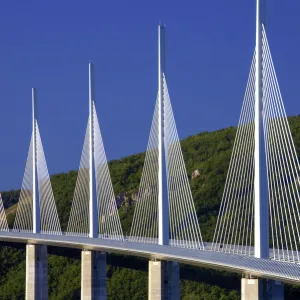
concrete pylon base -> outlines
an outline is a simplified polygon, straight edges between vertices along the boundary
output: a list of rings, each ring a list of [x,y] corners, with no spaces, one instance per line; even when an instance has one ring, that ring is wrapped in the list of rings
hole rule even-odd
[[[179,268],[179,264],[175,262],[157,261],[149,261],[148,282],[148,300],[180,300],[180,281]]]
[[[103,300],[107,299],[106,278],[106,253],[102,252],[98,252],[89,250],[83,250],[81,257],[81,300]]]
[[[262,279],[254,278],[242,278],[241,285],[241,299],[244,300],[283,300],[284,298],[284,284],[278,281]]]
[[[38,299],[43,300],[48,300],[48,260],[47,245],[42,245],[26,244],[26,281],[25,294],[26,300],[34,300]]]

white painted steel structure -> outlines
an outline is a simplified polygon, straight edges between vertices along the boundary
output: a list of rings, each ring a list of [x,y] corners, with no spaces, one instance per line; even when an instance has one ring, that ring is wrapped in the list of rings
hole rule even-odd
[[[256,50],[254,54],[224,190],[216,228],[212,245],[204,244],[202,238],[179,140],[165,74],[165,26],[159,25],[158,62],[158,92],[141,181],[130,236],[124,238],[118,213],[95,105],[93,82],[93,64],[89,63],[89,116],[67,232],[62,234],[59,221],[43,149],[36,114],[36,90],[32,89],[32,134],[14,227],[14,230],[9,232],[1,197],[0,198],[0,241],[41,244],[134,255],[155,259],[174,261],[221,269],[294,283],[300,283],[299,249],[300,233],[299,223],[300,217],[300,198],[299,181],[300,167],[284,107],[269,46],[262,16],[263,0],[257,0]],[[272,242],[271,251],[269,247],[269,231]]]
[[[203,248],[203,242],[194,204],[176,126],[175,120],[169,95],[165,73],[165,25],[159,25],[158,30],[158,93],[150,133],[143,170],[139,191],[132,224],[130,236],[130,241],[149,243],[157,243],[161,245],[170,245],[170,238],[173,245],[180,247]],[[188,244],[181,244],[181,240],[188,241]]]
[[[14,226],[14,230],[18,231],[40,233],[44,232],[56,234],[61,234],[61,228],[52,189],[49,175],[43,148],[38,124],[37,113],[37,92],[34,87],[32,90],[32,132],[31,139],[21,190]]]
[[[93,71],[94,68],[92,63],[90,61],[89,66],[89,116],[90,120],[89,125],[89,236],[92,238],[96,238],[98,235],[98,210],[97,199],[94,195],[94,174],[93,170],[94,164],[94,110],[95,102],[94,104],[95,99],[93,81],[94,83],[94,76]]]
[[[300,230],[299,226],[300,214],[300,200],[299,181],[300,167],[284,106],[271,54],[264,22],[264,0],[257,0],[256,47],[251,66],[243,104],[226,180],[216,228],[211,249],[217,251],[247,255],[254,255],[258,258],[272,258],[278,260],[300,263],[299,250]],[[270,252],[270,246],[268,242],[273,244]]]
[[[158,168],[158,184],[159,182],[158,191],[158,195],[159,233],[158,237],[160,245],[169,245],[169,205],[168,194],[166,157],[165,134],[166,121],[165,114],[165,97],[164,88],[165,66],[165,25],[159,25],[158,28],[158,104],[158,161],[159,159]]]
[[[172,261],[203,267],[225,270],[242,274],[252,274],[255,276],[296,284],[300,284],[300,269],[298,265],[286,262],[282,262],[266,259],[260,259],[253,257],[232,254],[205,250],[199,250],[158,245],[153,244],[129,242],[128,240],[121,241],[105,239],[92,239],[88,237],[80,237],[61,235],[54,236],[47,234],[17,233],[19,232],[0,232],[0,240],[3,241],[23,243],[42,244],[54,246],[82,249],[88,249],[96,251],[101,251],[135,256],[153,259]]]
[[[33,209],[33,232],[36,233],[40,233],[40,202],[38,197],[37,188],[37,181],[36,177],[37,171],[37,146],[36,144],[37,140],[36,136],[37,114],[36,105],[37,107],[37,90],[34,88],[32,88],[32,131],[33,135],[32,148],[32,169],[33,171],[32,186],[33,191],[32,195]]]
[[[0,229],[6,231],[10,230],[9,229],[8,225],[5,211],[2,199],[2,196],[0,192]]]
[[[123,239],[123,235],[120,220],[118,213],[106,157],[95,105],[94,78],[94,66],[90,61],[89,66],[89,112],[88,123],[85,136],[81,158],[75,189],[73,201],[67,229],[67,234],[72,235],[83,235],[95,238],[105,236],[109,236],[113,239]]]
[[[256,25],[256,37],[255,68],[256,74],[255,79],[255,147],[254,160],[255,164],[254,169],[254,191],[255,195],[254,202],[254,233],[255,256],[258,258],[268,258],[269,256],[268,249],[269,251],[269,217],[268,194],[267,190],[268,188],[265,146],[265,142],[263,122],[263,26],[264,0],[257,0]]]

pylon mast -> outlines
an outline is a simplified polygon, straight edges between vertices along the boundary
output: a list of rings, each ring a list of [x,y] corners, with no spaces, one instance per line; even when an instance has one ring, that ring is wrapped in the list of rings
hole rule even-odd
[[[94,194],[94,169],[93,171],[94,165],[94,66],[91,61],[89,64],[89,237],[94,238],[98,238],[98,220],[97,199]]]
[[[165,130],[164,95],[163,82],[165,75],[165,25],[159,25],[158,28],[158,87],[159,115],[158,119],[159,147],[159,172],[158,176],[159,188],[158,198],[159,228],[159,245],[169,245],[169,212],[168,189],[167,184],[166,161],[165,136]]]
[[[262,33],[264,21],[263,14],[264,16],[264,0],[257,0],[256,15],[256,59],[255,92],[255,165],[254,188],[255,193],[254,206],[254,235],[255,257],[260,258],[269,258],[269,214],[268,191],[267,169],[266,162],[265,139],[263,125],[263,63],[263,58],[262,56],[263,52]]]
[[[33,176],[32,180],[33,184],[32,190],[33,192],[32,196],[33,204],[33,233],[40,233],[40,203],[37,188],[37,143],[36,131],[37,123],[37,90],[34,88],[32,88],[32,166],[33,170],[32,171]]]

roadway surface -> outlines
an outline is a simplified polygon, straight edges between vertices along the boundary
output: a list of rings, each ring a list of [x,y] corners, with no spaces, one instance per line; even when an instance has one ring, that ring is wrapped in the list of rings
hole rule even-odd
[[[0,231],[0,241],[21,243],[42,244],[52,246],[93,250],[142,257],[155,260],[160,260],[175,261],[180,263],[222,270],[244,274],[250,274],[254,276],[282,281],[287,283],[300,284],[300,265],[292,263],[276,261],[268,259],[259,259],[251,256],[239,255],[213,251],[181,248],[152,244],[104,239],[93,239],[86,237],[82,237],[66,235],[35,234],[30,233]]]

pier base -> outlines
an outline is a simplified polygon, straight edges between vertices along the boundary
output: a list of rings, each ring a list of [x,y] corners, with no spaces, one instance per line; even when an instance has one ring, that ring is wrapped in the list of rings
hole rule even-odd
[[[283,300],[284,298],[284,284],[278,281],[262,279],[254,278],[242,278],[241,287],[241,299],[244,300]]]
[[[180,300],[180,281],[179,268],[179,264],[174,262],[158,261],[149,261],[149,272],[148,276],[149,280],[148,287],[148,300]]]
[[[102,252],[98,252],[89,250],[83,250],[81,257],[82,261],[81,262],[81,300],[103,300],[107,299],[106,278],[106,253]]]
[[[26,273],[25,294],[26,300],[37,300],[35,299],[48,300],[48,260],[47,245],[42,245],[26,244]]]

